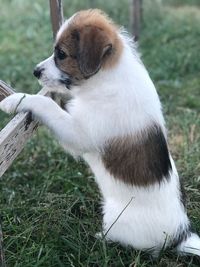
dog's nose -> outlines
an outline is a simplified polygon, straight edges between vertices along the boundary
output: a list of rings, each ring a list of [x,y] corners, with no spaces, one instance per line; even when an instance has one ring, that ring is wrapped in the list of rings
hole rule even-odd
[[[38,67],[36,67],[33,72],[34,76],[38,79],[41,77],[43,69]]]

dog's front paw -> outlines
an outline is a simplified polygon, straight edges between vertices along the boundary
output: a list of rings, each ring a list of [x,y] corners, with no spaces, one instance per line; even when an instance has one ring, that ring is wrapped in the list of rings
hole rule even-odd
[[[5,112],[11,114],[17,112],[21,111],[20,110],[19,108],[21,103],[26,96],[25,94],[21,93],[15,93],[7,97],[2,101],[0,103],[0,109]]]

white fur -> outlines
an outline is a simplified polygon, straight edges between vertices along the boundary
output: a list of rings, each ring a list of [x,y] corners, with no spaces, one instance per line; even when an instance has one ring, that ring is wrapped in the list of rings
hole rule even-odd
[[[200,239],[198,235],[193,233],[192,232],[190,237],[189,237],[177,247],[178,252],[180,252],[180,254],[186,254],[186,253],[190,254],[194,254],[200,256]]]
[[[78,13],[75,13],[75,14],[65,21],[61,26],[57,34],[56,39],[57,40],[58,40],[64,30],[68,27],[69,23],[73,21],[73,19],[76,15]]]
[[[67,151],[74,155],[79,155],[83,157],[93,170],[95,177],[103,196],[103,210],[104,216],[103,231],[107,232],[107,238],[115,241],[119,241],[123,244],[132,246],[137,249],[148,249],[153,248],[157,250],[161,249],[164,243],[168,244],[171,238],[177,235],[180,227],[185,228],[190,223],[180,200],[179,179],[172,157],[171,159],[172,169],[169,179],[162,183],[146,187],[138,187],[125,184],[111,176],[105,168],[101,160],[100,151],[106,140],[114,137],[127,135],[144,129],[153,122],[159,124],[166,136],[165,124],[162,113],[161,106],[156,90],[145,68],[141,62],[135,50],[130,46],[130,38],[119,32],[119,36],[123,43],[124,49],[119,61],[115,67],[105,70],[101,70],[91,78],[83,82],[81,86],[72,88],[73,99],[67,106],[68,112],[64,111],[51,99],[43,96],[33,95],[26,95],[18,107],[18,112],[29,110],[48,127],[52,130]],[[60,75],[51,57],[39,65],[44,68],[45,75],[44,84],[56,86],[56,78]],[[198,236],[194,235],[178,247],[179,251],[198,254],[196,250],[200,249],[200,240]],[[20,100],[23,94],[15,94],[8,97],[0,103],[0,108],[7,112],[13,112]],[[124,208],[132,198],[131,202],[116,222],[115,221]],[[59,34],[68,26],[67,22],[61,29]],[[189,246],[195,248],[194,250],[186,248]],[[114,221],[115,224],[108,230]]]

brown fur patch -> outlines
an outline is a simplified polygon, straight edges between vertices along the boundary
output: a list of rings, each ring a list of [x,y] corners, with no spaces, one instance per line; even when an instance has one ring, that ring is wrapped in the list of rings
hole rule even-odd
[[[147,186],[152,184],[159,183],[164,179],[168,178],[169,171],[171,170],[171,166],[167,144],[164,136],[160,127],[155,125],[150,128],[136,137],[128,136],[121,138],[115,138],[108,141],[105,145],[104,151],[102,155],[102,159],[105,167],[115,178],[120,180],[125,183],[134,185],[139,186]]]
[[[57,58],[55,59],[57,65],[62,71],[66,73],[75,80],[80,80],[84,78],[88,78],[97,72],[100,68],[104,68],[113,67],[117,62],[122,52],[122,43],[120,39],[117,34],[117,27],[105,14],[100,11],[95,9],[94,10],[90,9],[92,10],[81,11],[77,13],[69,24],[67,28],[63,31],[56,43],[56,46],[67,54],[67,58],[60,60]]]

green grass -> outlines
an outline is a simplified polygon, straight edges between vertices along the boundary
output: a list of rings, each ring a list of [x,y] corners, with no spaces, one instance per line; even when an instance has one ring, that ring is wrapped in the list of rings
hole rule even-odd
[[[101,230],[101,198],[92,174],[82,161],[76,162],[71,157],[66,155],[48,131],[41,128],[27,145],[18,158],[0,180],[0,204],[4,237],[5,254],[8,266],[23,267],[75,266],[106,267],[130,266],[139,267],[198,267],[200,262],[194,257],[179,257],[171,252],[165,252],[158,261],[152,261],[150,257],[143,252],[135,251],[131,248],[125,248],[116,243],[111,244],[94,238],[95,233]],[[152,78],[155,83],[162,101],[167,124],[169,131],[169,143],[180,174],[183,178],[188,198],[188,211],[194,228],[200,233],[200,133],[200,63],[199,59],[200,51],[200,13],[198,0],[164,1],[166,6],[161,6],[154,1],[144,0],[143,21],[139,50]],[[48,2],[40,0],[35,1],[15,0],[4,1],[0,0],[0,78],[19,90],[33,93],[39,90],[37,82],[32,75],[32,70],[36,64],[52,52],[52,36],[49,18]],[[90,0],[84,1],[76,0],[70,1],[64,0],[65,16],[69,16],[79,9],[95,6],[102,8],[117,22],[128,27],[129,23],[128,19],[129,13],[128,0],[114,1]],[[10,117],[0,113],[0,123],[2,127],[7,123]]]

